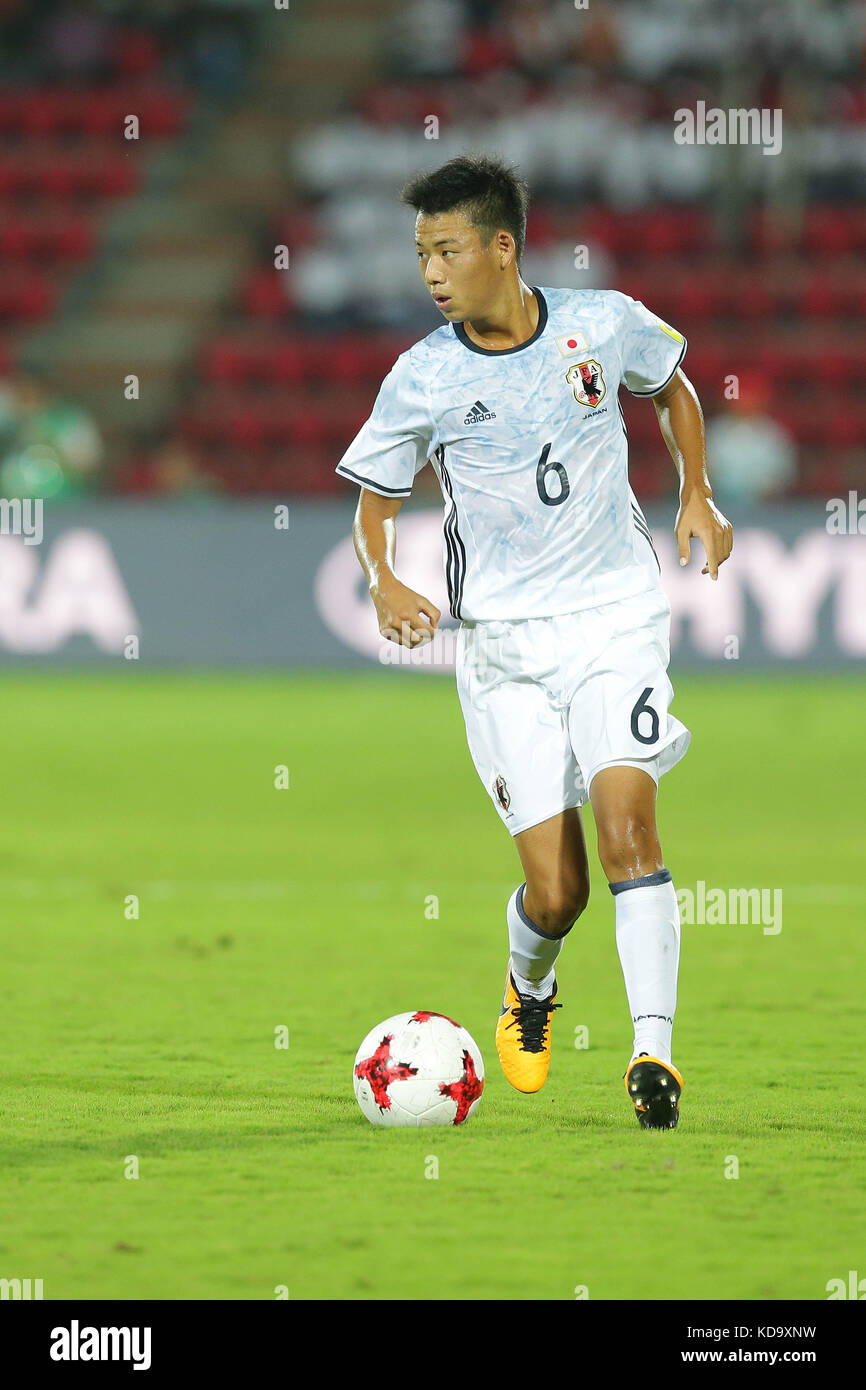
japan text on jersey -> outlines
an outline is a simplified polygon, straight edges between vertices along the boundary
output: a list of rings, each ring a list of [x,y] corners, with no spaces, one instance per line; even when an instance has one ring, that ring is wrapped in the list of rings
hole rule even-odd
[[[445,324],[402,354],[384,381],[369,418],[337,466],[338,474],[387,497],[409,497],[415,476],[429,459],[439,478],[445,506],[443,553],[452,616],[467,621],[530,618],[570,612],[627,597],[658,585],[658,568],[647,524],[629,484],[626,429],[618,394],[621,383],[638,396],[653,396],[668,383],[685,356],[686,339],[639,302],[619,292],[532,287],[540,308],[536,330],[526,342],[499,352],[473,344],[462,324]]]

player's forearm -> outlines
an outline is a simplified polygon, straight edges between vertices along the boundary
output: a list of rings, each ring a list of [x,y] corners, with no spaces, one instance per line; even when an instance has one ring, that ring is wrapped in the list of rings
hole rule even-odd
[[[661,432],[678,473],[680,481],[680,499],[686,501],[695,491],[708,497],[713,495],[707,472],[704,420],[700,404],[692,384],[683,376],[672,393],[654,401]]]
[[[367,578],[381,633],[390,640],[409,648],[433,639],[441,614],[435,604],[398,580],[394,572],[396,549],[396,516],[402,504],[402,498],[388,499],[363,488],[353,524],[353,540],[357,556]]]
[[[363,488],[357,508],[352,532],[355,551],[371,589],[381,584],[383,580],[395,578],[394,571],[396,548],[396,515],[402,503],[401,499],[393,500],[383,498]]]
[[[714,504],[706,466],[706,444],[702,411],[694,388],[682,372],[678,371],[667,387],[653,398],[661,431],[680,477],[680,503],[675,527],[680,565],[687,565],[690,557],[690,542],[693,537],[702,541],[708,561],[701,571],[717,581],[719,567],[731,553],[733,538],[731,525]]]

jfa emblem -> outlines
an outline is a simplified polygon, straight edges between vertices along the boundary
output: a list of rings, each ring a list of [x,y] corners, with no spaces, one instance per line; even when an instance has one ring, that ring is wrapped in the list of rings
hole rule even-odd
[[[505,780],[500,774],[495,778],[494,789],[498,800],[503,810],[507,811],[510,805],[510,797]]]
[[[566,380],[572,386],[575,398],[580,403],[591,408],[596,407],[605,396],[606,392],[601,363],[593,359],[575,365],[567,371]]]

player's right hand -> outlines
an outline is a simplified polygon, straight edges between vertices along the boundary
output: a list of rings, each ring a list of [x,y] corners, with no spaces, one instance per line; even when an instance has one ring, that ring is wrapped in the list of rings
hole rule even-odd
[[[432,640],[441,616],[440,610],[428,599],[394,579],[369,586],[377,614],[380,633],[389,640],[406,647],[414,647]]]

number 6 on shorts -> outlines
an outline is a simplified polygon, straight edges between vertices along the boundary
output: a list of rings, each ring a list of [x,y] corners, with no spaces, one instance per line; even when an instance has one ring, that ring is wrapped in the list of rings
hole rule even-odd
[[[643,691],[632,710],[631,717],[631,732],[635,739],[645,745],[653,745],[658,741],[660,728],[659,716],[656,710],[647,703],[647,699],[653,692],[653,687],[647,687]],[[650,730],[648,734],[641,732],[640,719],[641,714],[649,715],[650,719]]]

